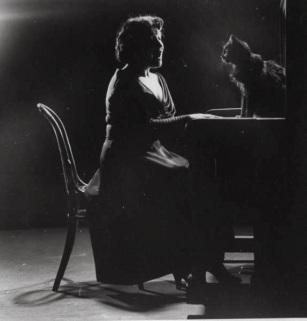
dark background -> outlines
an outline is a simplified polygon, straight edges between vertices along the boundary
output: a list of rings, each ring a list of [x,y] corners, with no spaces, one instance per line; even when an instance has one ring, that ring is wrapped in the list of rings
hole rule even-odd
[[[210,108],[239,106],[239,94],[229,81],[221,65],[219,57],[223,43],[232,32],[249,43],[253,50],[267,58],[281,62],[280,0],[103,0],[99,1],[63,0],[59,1],[7,0],[0,3],[0,110],[0,229],[48,226],[59,226],[65,222],[65,197],[59,158],[55,140],[49,126],[36,109],[36,103],[41,102],[53,108],[63,119],[68,131],[81,177],[88,180],[97,167],[100,148],[104,138],[104,102],[107,85],[117,65],[114,56],[114,39],[118,27],[128,16],[147,13],[161,16],[165,21],[165,52],[164,65],[161,71],[167,80],[179,113],[203,112]]]

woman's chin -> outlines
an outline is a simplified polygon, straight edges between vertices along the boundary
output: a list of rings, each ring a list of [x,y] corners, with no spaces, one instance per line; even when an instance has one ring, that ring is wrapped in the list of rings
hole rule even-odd
[[[151,68],[155,69],[158,68],[162,67],[163,61],[162,63],[162,59],[157,59],[154,63],[153,61]]]

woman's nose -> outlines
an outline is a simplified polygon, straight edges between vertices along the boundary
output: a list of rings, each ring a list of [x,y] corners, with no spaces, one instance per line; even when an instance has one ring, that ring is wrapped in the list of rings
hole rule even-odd
[[[157,40],[157,48],[158,46],[159,50],[163,50],[164,49],[164,45],[162,41],[158,39]]]
[[[161,39],[155,37],[153,40],[153,47],[160,50],[164,48],[164,45]]]

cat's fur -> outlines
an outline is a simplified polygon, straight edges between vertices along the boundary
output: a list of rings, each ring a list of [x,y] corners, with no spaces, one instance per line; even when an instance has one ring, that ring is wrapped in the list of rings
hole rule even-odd
[[[232,35],[231,35],[224,46],[221,58],[224,63],[231,67],[230,78],[241,91],[241,117],[285,117],[285,89],[286,83],[285,72],[285,68],[281,66],[272,60],[263,60],[261,55],[253,53],[247,43]]]

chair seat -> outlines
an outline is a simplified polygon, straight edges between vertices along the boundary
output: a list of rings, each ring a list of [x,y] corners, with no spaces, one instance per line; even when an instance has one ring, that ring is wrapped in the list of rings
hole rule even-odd
[[[79,209],[78,208],[77,213],[75,217],[78,219],[83,219],[87,218],[87,210],[85,209]]]
[[[100,171],[98,168],[90,180],[89,183],[82,187],[84,193],[87,198],[91,198],[91,197],[99,195],[100,183]]]

